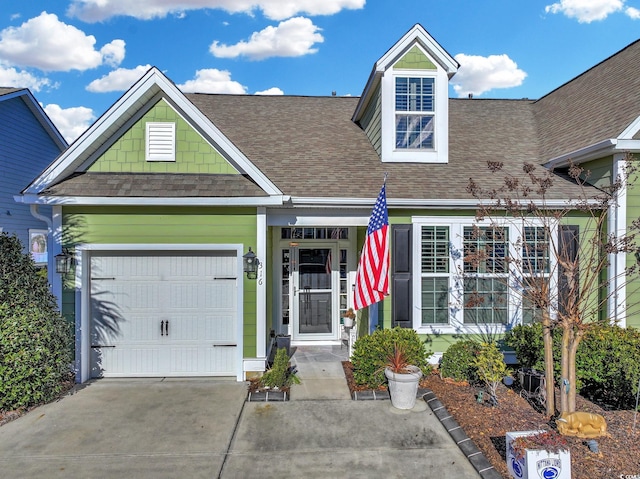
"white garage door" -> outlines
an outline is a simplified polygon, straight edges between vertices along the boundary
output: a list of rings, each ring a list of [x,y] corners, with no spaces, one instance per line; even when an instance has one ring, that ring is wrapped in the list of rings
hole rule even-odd
[[[118,252],[94,254],[91,258],[91,377],[198,376],[235,376],[237,372],[237,259],[234,252],[210,252],[184,253],[172,251],[165,253]]]

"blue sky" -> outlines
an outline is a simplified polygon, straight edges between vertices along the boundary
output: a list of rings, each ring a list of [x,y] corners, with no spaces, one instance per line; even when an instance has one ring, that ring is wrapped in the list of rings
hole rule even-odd
[[[477,98],[539,98],[640,38],[640,0],[211,0],[33,0],[18,2],[0,1],[0,86],[29,87],[68,141],[74,139],[123,94],[126,89],[152,65],[160,69],[184,91],[216,93],[311,95],[360,95],[375,61],[416,23],[420,23],[462,66],[451,82],[450,97],[473,95]]]

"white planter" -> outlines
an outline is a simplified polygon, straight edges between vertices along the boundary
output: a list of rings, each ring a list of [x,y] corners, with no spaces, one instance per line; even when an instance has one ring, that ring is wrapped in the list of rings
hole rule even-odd
[[[343,324],[345,328],[352,328],[354,324],[354,322],[353,318],[347,317],[343,317]]]
[[[410,366],[411,372],[403,374],[395,373],[387,367],[385,370],[385,376],[387,377],[390,397],[392,406],[398,409],[411,409],[415,406],[417,393],[419,382],[422,376],[422,372],[417,366]]]
[[[535,430],[531,431],[506,432],[506,457],[507,465],[510,475],[517,479],[571,479],[571,464],[569,451],[561,451],[557,454],[546,450],[526,449],[524,457],[519,458],[515,455],[512,443],[516,438],[524,436],[533,435],[544,431]]]

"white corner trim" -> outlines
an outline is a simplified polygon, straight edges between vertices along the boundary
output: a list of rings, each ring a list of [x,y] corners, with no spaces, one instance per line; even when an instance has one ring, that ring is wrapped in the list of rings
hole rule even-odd
[[[640,131],[640,116],[628,125],[628,127],[617,137],[622,140],[633,140],[633,138],[638,131]]]
[[[266,350],[267,334],[266,330],[267,314],[267,286],[268,270],[267,268],[270,263],[266,260],[267,256],[267,236],[268,232],[266,208],[259,206],[256,219],[257,225],[256,254],[260,260],[258,267],[257,285],[256,292],[256,352],[257,356],[262,357],[266,356]]]
[[[607,312],[609,320],[616,321],[622,327],[626,327],[626,277],[625,273],[627,260],[626,253],[610,254],[609,260],[610,266],[607,270],[608,278],[608,287]],[[627,235],[627,188],[625,182],[617,194],[617,200],[611,204],[608,214],[608,222],[607,226],[609,236],[620,237]],[[624,178],[625,172],[625,161],[624,154],[619,153],[614,156],[612,172],[613,178]]]

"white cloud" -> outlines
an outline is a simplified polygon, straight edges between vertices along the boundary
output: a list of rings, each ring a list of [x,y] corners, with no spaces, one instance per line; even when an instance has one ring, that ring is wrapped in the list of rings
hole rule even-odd
[[[284,91],[277,87],[272,87],[266,90],[260,91],[255,92],[255,95],[276,96],[280,95],[284,95]]]
[[[461,66],[452,80],[454,90],[459,97],[465,97],[471,94],[477,96],[490,90],[497,88],[507,88],[521,85],[527,74],[518,68],[516,63],[505,54],[499,55],[491,55],[487,57],[472,55],[461,54],[455,55],[455,58]]]
[[[180,15],[189,10],[206,9],[221,9],[231,13],[245,13],[251,15],[257,10],[261,10],[266,17],[275,20],[282,20],[299,14],[318,15],[333,15],[344,9],[360,9],[364,7],[366,0],[133,0],[73,0],[67,13],[84,21],[91,22],[103,21],[114,16],[129,16],[146,20],[154,18],[164,17],[171,13]]]
[[[104,63],[105,63],[111,66],[116,66],[120,64],[123,60],[125,56],[125,41],[117,39],[102,47],[100,50]]]
[[[44,107],[45,112],[60,131],[67,141],[71,143],[86,130],[95,119],[93,112],[90,108],[82,107],[73,107],[65,109],[56,104],[50,104]]]
[[[120,63],[124,57],[125,42],[121,40],[115,40],[107,44],[98,52],[94,47],[96,40],[94,36],[86,34],[75,27],[59,21],[56,15],[43,12],[39,16],[28,20],[18,27],[8,27],[0,32],[0,58],[11,64],[26,67],[33,67],[47,71],[56,71],[85,70],[96,67],[104,63],[112,65]]]
[[[581,23],[590,23],[594,21],[605,19],[609,15],[622,9],[624,4],[624,0],[560,0],[560,2],[549,5],[544,8],[547,13],[562,13],[568,17],[577,19]]]
[[[33,91],[38,92],[44,87],[50,86],[55,88],[58,85],[52,85],[49,79],[42,77],[37,77],[25,71],[20,71],[12,67],[4,67],[0,65],[0,85],[8,87],[21,88],[28,88]]]
[[[197,70],[195,79],[186,81],[185,83],[177,86],[182,92],[215,93],[240,94],[245,94],[247,88],[238,82],[231,80],[231,76],[230,71],[214,69]]]
[[[234,45],[221,45],[217,40],[210,45],[210,52],[215,56],[221,58],[234,58],[240,56],[245,56],[254,60],[260,60],[272,57],[295,57],[317,52],[317,48],[312,48],[314,44],[323,42],[324,38],[319,32],[320,28],[314,25],[310,19],[302,17],[296,17],[282,22],[276,27],[270,26],[259,32],[254,32],[248,41],[241,41]]]
[[[638,9],[633,7],[629,7],[625,10],[625,14],[629,17],[634,20],[639,20],[640,18],[640,9]]]
[[[119,68],[110,72],[106,75],[91,82],[86,88],[87,91],[99,93],[118,91],[124,91],[128,89],[152,67],[148,65],[140,65],[133,69]]]

